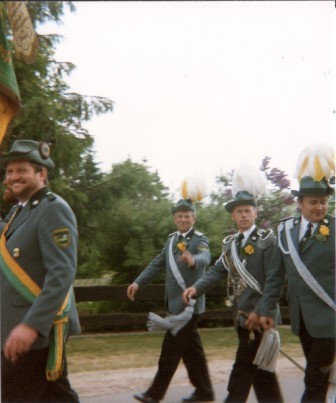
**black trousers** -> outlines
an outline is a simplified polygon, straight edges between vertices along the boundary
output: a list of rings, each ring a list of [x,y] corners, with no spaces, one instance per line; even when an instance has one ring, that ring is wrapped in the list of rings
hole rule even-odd
[[[257,400],[264,403],[273,402],[282,402],[282,397],[278,381],[275,373],[259,369],[253,362],[255,356],[261,341],[261,332],[253,331],[255,339],[251,341],[249,337],[250,332],[242,327],[238,326],[239,345],[236,354],[236,356],[230,376],[228,386],[228,395],[225,402],[246,402],[252,385],[253,386],[256,394]]]
[[[66,357],[64,357],[64,364],[62,376],[57,380],[53,382],[47,381],[46,376],[46,366],[48,354],[48,348],[30,351],[21,357],[14,363],[4,357],[3,353],[1,353],[1,387],[2,403],[17,402],[28,402],[32,403],[39,402],[47,403],[52,402],[79,402],[78,394],[71,388],[68,378]]]
[[[167,330],[162,345],[160,357],[158,363],[158,370],[151,385],[145,393],[155,399],[159,400],[163,399],[168,387],[182,357],[187,370],[190,381],[195,388],[195,393],[202,396],[213,397],[213,391],[208,368],[201,340],[197,328],[197,322],[199,315],[194,315],[184,328],[181,329],[175,337]]]
[[[306,328],[301,317],[300,326],[300,331],[299,336],[306,360],[305,377],[304,376],[305,390],[302,397],[301,402],[305,402],[324,403],[329,383],[328,381],[329,377],[328,365],[329,366],[333,363],[335,352],[335,344],[336,340],[333,338],[321,339],[323,338],[315,338],[311,337]]]

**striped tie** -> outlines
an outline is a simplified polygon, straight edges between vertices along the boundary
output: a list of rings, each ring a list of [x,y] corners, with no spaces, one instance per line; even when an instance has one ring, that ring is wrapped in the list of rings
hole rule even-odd
[[[308,223],[307,228],[304,235],[300,241],[299,246],[300,252],[302,252],[307,241],[311,236],[311,231],[313,226],[312,223]]]

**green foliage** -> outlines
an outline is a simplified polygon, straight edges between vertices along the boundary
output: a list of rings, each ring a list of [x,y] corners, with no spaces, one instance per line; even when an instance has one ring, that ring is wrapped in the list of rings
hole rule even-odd
[[[55,48],[62,38],[56,35],[38,35],[39,43],[35,63],[28,65],[13,57],[16,75],[20,91],[22,107],[20,111],[13,120],[4,140],[1,146],[1,151],[7,151],[15,139],[32,139],[38,141],[46,141],[51,145],[52,157],[56,167],[50,176],[50,185],[51,189],[66,199],[75,212],[78,222],[80,238],[79,243],[79,276],[98,276],[102,273],[100,251],[97,244],[102,242],[100,234],[94,231],[95,218],[92,212],[101,208],[105,196],[98,197],[90,188],[93,184],[99,183],[103,176],[98,170],[94,161],[92,152],[93,138],[87,130],[83,127],[83,123],[90,120],[94,114],[99,114],[113,111],[113,102],[107,98],[99,97],[89,97],[71,92],[65,78],[70,75],[75,67],[71,62],[58,62],[55,58]],[[28,10],[34,26],[50,21],[61,22],[65,7],[69,7],[71,12],[75,10],[74,2],[48,1],[27,2]],[[2,204],[2,214],[9,210],[9,206]]]
[[[161,249],[166,239],[168,233],[174,230],[171,218],[167,189],[163,186],[157,173],[153,173],[144,165],[127,160],[123,163],[113,165],[111,173],[106,175],[102,183],[107,199],[104,210],[96,212],[97,224],[101,233],[108,242],[104,242],[98,247],[101,253],[103,265],[107,271],[114,273],[113,282],[118,283],[130,283],[137,275]]]
[[[76,10],[74,2],[70,1],[28,1],[27,5],[29,12],[31,18],[35,28],[36,28],[37,24],[46,22],[47,21],[52,20],[58,23],[62,22],[61,18],[64,14],[64,9],[67,5],[72,13]]]
[[[55,184],[55,190],[62,195],[67,189],[72,187],[72,183],[77,177],[82,168],[82,162],[90,152],[93,142],[93,138],[83,126],[84,122],[90,120],[93,115],[113,111],[113,102],[107,98],[97,97],[88,97],[77,94],[71,93],[67,84],[64,80],[66,76],[70,75],[75,66],[69,62],[58,63],[54,57],[56,44],[60,41],[60,37],[53,35],[38,35],[39,44],[35,62],[29,65],[13,57],[15,70],[20,91],[22,107],[20,111],[13,120],[11,125],[1,146],[1,151],[7,151],[14,140],[21,139],[31,139],[39,141],[47,141],[52,147],[52,157],[56,165],[51,182]],[[28,9],[34,25],[52,20],[60,23],[64,10],[64,6],[68,6],[72,12],[74,8],[73,2],[45,2],[28,2]]]
[[[208,237],[212,258],[212,265],[220,255],[222,251],[222,240],[229,233],[225,230],[231,227],[231,219],[230,215],[226,213],[222,205],[220,205],[213,203],[209,203],[211,204],[201,206],[197,208],[197,216],[196,227]]]
[[[65,198],[73,209],[77,217],[79,233],[78,278],[98,278],[108,273],[115,283],[130,283],[161,250],[169,233],[175,230],[171,214],[171,199],[157,172],[153,172],[145,165],[128,160],[113,165],[110,173],[102,173],[97,167],[92,149],[94,139],[83,125],[95,115],[113,111],[113,101],[102,97],[89,97],[71,92],[65,80],[76,67],[70,62],[55,61],[55,47],[63,39],[56,35],[39,35],[39,46],[35,63],[28,65],[14,58],[15,69],[22,99],[22,108],[13,121],[0,150],[6,152],[14,140],[27,138],[49,142],[56,167],[50,179],[50,188]],[[223,206],[231,197],[232,171],[217,177],[217,187],[207,202],[197,206],[197,218],[196,227],[209,238],[213,264],[221,252],[221,242],[225,236],[236,231],[235,225]],[[269,181],[270,193],[259,201],[259,213],[258,224],[264,228],[275,227],[278,219],[292,213],[294,209],[293,200],[289,192],[289,182],[284,172],[270,166],[270,157],[265,157],[261,165]],[[75,2],[49,1],[27,3],[34,26],[50,21],[61,23],[66,8],[75,11]],[[1,204],[2,215],[9,210],[10,205]],[[157,283],[165,281],[163,276],[156,278]],[[6,27],[10,38],[10,28]],[[106,309],[98,304],[98,309]]]

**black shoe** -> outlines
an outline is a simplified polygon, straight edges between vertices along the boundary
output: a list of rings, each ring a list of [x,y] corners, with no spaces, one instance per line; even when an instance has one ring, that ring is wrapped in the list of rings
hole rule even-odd
[[[182,402],[210,402],[214,401],[214,397],[212,395],[206,396],[208,395],[200,395],[193,393],[193,394],[186,398],[183,398]]]
[[[139,393],[134,395],[133,394],[134,399],[135,399],[139,401],[145,403],[159,403],[159,400],[155,399],[151,397],[145,393]]]

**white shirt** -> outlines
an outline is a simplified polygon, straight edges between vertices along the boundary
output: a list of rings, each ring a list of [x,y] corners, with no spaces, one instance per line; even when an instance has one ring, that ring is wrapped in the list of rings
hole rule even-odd
[[[177,236],[182,235],[184,237],[186,237],[193,228],[192,226],[187,232],[183,233],[178,232],[177,235]]]
[[[253,231],[255,230],[256,226],[255,224],[253,225],[247,230],[243,232],[244,238],[242,240],[241,246],[244,246],[247,240]]]

